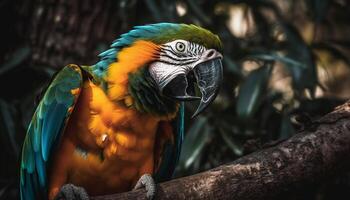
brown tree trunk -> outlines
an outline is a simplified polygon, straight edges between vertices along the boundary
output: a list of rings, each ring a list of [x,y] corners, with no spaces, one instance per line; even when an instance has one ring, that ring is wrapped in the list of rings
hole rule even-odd
[[[43,1],[34,1],[33,13],[30,14],[30,29],[31,31],[29,35],[32,49],[32,59],[35,63],[44,64],[57,68],[61,68],[69,63],[86,64],[94,64],[92,63],[80,63],[83,61],[88,62],[92,62],[96,61],[98,52],[95,52],[96,46],[99,42],[108,40],[111,41],[116,37],[117,32],[113,30],[113,25],[119,24],[116,20],[111,23],[111,19],[116,19],[120,19],[111,8],[111,1],[102,0],[98,1],[89,0],[85,1],[70,1],[65,0],[55,1],[45,0]]]
[[[30,60],[36,64],[41,64],[48,67],[54,67],[59,69],[70,63],[83,64],[92,64],[98,60],[97,56],[100,52],[108,47],[110,43],[122,33],[130,29],[135,23],[135,5],[137,1],[133,0],[127,1],[97,0],[34,0],[24,1],[19,5],[18,11],[22,17],[20,22],[23,36],[30,42],[30,47],[32,51]]]
[[[330,177],[337,173],[346,169],[350,166],[350,101],[345,104],[336,108],[332,113],[328,114],[319,120],[312,123],[312,125],[289,139],[273,146],[243,157],[230,164],[224,165],[205,172],[159,184],[158,189],[157,199],[230,199],[241,200],[278,199],[280,195],[293,191],[297,191],[310,184],[315,184],[325,178]],[[135,191],[91,198],[97,200],[132,199],[145,199],[145,190],[141,189]]]

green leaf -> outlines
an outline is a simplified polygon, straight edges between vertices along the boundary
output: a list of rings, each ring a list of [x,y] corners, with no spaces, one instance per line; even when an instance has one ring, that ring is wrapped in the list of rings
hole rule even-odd
[[[3,135],[3,137],[7,138],[7,139],[9,143],[9,147],[11,148],[11,153],[12,151],[17,158],[19,154],[19,147],[16,141],[15,124],[15,122],[12,114],[13,110],[12,109],[11,110],[12,106],[8,104],[4,101],[0,99],[0,128],[1,132]]]
[[[243,118],[249,118],[254,114],[260,103],[263,93],[266,88],[267,84],[267,81],[270,75],[272,67],[269,65],[265,66],[263,66],[251,72],[241,86],[239,91],[236,110],[237,110],[238,117]]]
[[[6,60],[4,64],[1,65],[0,70],[0,75],[8,71],[17,66],[23,61],[30,56],[30,52],[31,52],[30,48],[27,46],[25,46],[18,49],[14,52],[12,53],[11,57],[7,60]]]
[[[170,22],[175,22],[177,14],[176,9],[176,3],[178,2],[171,0],[163,0],[160,2],[162,11],[163,11],[164,17],[166,17],[167,21]]]
[[[286,139],[293,135],[295,132],[295,130],[290,120],[290,116],[286,114],[284,114],[282,118],[281,126],[280,130],[280,134],[279,138],[282,139]]]
[[[240,68],[228,55],[224,55],[223,61],[224,63],[225,68],[230,72],[238,76],[239,77],[243,77],[242,72]]]
[[[158,22],[164,21],[164,17],[160,9],[159,8],[158,3],[157,3],[153,0],[145,0],[146,5],[151,12],[152,15],[154,20]]]
[[[308,8],[308,11],[310,11],[312,16],[313,20],[317,22],[321,22],[325,17],[327,13],[329,6],[330,1],[328,0],[309,0],[305,2]]]
[[[300,62],[289,57],[280,55],[273,53],[269,54],[254,54],[249,56],[249,58],[253,58],[260,59],[266,61],[279,61],[289,65],[293,65],[293,66],[302,68],[306,69],[307,67],[306,65]]]
[[[233,154],[237,156],[241,156],[243,154],[242,147],[242,146],[236,143],[233,138],[229,136],[229,134],[225,131],[223,129],[219,128],[219,131],[224,141],[229,148],[232,152]]]
[[[187,1],[187,3],[190,10],[197,16],[200,21],[205,23],[206,24],[212,24],[212,20],[208,15],[207,13],[203,11],[200,5],[198,5],[198,1],[188,0]]]
[[[199,116],[197,120],[196,120],[188,131],[184,140],[184,141],[179,162],[179,167],[183,169],[188,169],[194,162],[199,156],[203,149],[206,143],[209,141],[211,128],[207,123],[207,118]]]
[[[290,58],[299,62],[299,63],[303,63],[303,66],[292,63],[285,63],[286,68],[291,74],[293,78],[293,87],[301,92],[305,89],[309,89],[312,96],[314,94],[315,88],[318,82],[317,76],[315,59],[309,46],[305,42],[300,34],[296,28],[290,24],[282,23],[281,26],[283,30],[286,35],[287,48],[285,49],[286,53],[286,57]]]

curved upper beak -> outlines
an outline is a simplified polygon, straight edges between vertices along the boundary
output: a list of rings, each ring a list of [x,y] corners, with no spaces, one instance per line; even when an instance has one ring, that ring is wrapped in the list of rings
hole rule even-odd
[[[213,49],[209,49],[204,52],[199,60],[195,64],[193,69],[191,70],[194,74],[194,78],[190,78],[187,73],[187,75],[182,74],[177,76],[171,81],[167,85],[165,93],[169,96],[178,100],[184,101],[201,99],[198,107],[192,117],[196,116],[208,107],[209,104],[214,100],[218,93],[223,77],[223,71],[221,59],[223,58],[221,54],[217,51]],[[196,83],[201,93],[201,97],[194,96],[193,84]]]

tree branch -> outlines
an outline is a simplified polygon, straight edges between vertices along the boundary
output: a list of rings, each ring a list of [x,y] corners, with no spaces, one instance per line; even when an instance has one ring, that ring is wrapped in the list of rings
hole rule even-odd
[[[289,139],[272,147],[264,149],[238,159],[230,164],[224,165],[208,171],[190,176],[173,180],[159,184],[157,190],[157,199],[234,199],[241,200],[256,199],[254,200],[276,198],[285,192],[297,190],[331,176],[344,170],[350,166],[350,101],[336,108],[332,113],[328,114],[319,120],[312,123],[312,125]],[[91,199],[98,200],[135,199],[145,199],[145,189],[123,193],[96,197]]]

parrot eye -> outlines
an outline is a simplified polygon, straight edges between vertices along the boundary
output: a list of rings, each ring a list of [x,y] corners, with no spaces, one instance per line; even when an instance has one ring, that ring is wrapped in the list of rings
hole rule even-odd
[[[185,44],[182,42],[177,42],[175,45],[176,50],[181,53],[185,51]]]

